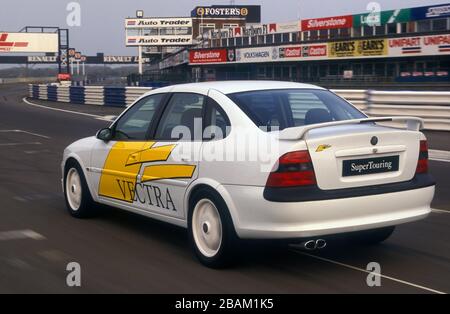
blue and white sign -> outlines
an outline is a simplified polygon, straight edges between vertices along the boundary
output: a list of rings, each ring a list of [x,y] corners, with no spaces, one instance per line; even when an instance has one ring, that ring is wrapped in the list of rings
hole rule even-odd
[[[449,17],[450,15],[450,4],[444,4],[442,5],[426,6],[422,7],[414,8],[411,9],[411,19],[414,20],[420,20],[434,18],[438,18]]]

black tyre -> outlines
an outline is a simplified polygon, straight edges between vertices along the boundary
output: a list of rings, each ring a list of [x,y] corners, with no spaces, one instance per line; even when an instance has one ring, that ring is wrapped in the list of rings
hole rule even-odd
[[[72,216],[78,218],[88,218],[94,216],[96,213],[96,205],[93,200],[89,190],[87,184],[83,171],[77,162],[73,161],[69,161],[65,169],[64,182],[64,195],[67,209]]]
[[[355,243],[369,245],[375,245],[385,241],[386,240],[392,235],[395,230],[395,226],[391,226],[393,227],[387,227],[378,229],[374,229],[365,231],[358,232],[351,236]]]
[[[232,220],[227,207],[223,199],[215,192],[208,190],[202,190],[194,194],[191,200],[188,218],[188,228],[191,246],[200,262],[204,265],[211,268],[223,268],[231,266],[236,260],[236,254],[238,238],[235,231]]]

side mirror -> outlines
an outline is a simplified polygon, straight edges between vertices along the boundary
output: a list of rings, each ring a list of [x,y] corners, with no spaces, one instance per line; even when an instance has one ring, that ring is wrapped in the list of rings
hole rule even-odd
[[[109,128],[104,128],[97,132],[96,138],[101,140],[107,142],[111,141],[113,137],[113,131]]]

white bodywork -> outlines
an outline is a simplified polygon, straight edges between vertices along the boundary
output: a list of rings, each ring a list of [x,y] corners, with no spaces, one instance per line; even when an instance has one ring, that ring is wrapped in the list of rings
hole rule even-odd
[[[64,151],[63,168],[68,158],[74,158],[84,171],[92,197],[97,202],[113,206],[181,226],[187,227],[187,216],[190,193],[199,185],[205,185],[215,190],[221,195],[229,209],[236,232],[240,238],[303,238],[385,227],[422,219],[430,213],[430,204],[434,195],[434,186],[398,192],[324,200],[300,202],[275,202],[266,200],[263,195],[269,173],[261,170],[261,164],[253,161],[199,161],[191,179],[164,179],[152,182],[150,188],[136,187],[141,195],[146,194],[150,198],[158,191],[170,191],[171,206],[156,206],[156,200],[129,203],[99,195],[100,178],[108,155],[115,142],[106,143],[93,136],[73,143]],[[419,153],[418,142],[426,139],[412,120],[408,120],[408,130],[391,128],[373,124],[340,124],[317,128],[299,127],[277,132],[262,132],[238,107],[226,94],[248,91],[283,89],[320,89],[314,86],[294,83],[268,82],[216,82],[174,86],[160,89],[148,93],[141,98],[154,94],[188,92],[209,96],[220,105],[230,120],[231,132],[225,139],[200,143],[193,146],[200,151],[224,150],[240,137],[236,130],[244,129],[255,139],[261,138],[278,143],[277,159],[284,153],[301,150],[309,150],[313,163],[318,187],[324,191],[378,185],[412,180],[415,174]],[[342,161],[350,158],[390,156],[394,154],[400,156],[399,171],[361,176],[342,177]],[[372,134],[376,134],[382,143],[375,154],[368,140]],[[316,153],[316,146],[329,143],[330,149]],[[179,164],[170,156],[167,160],[158,164]],[[172,144],[167,142],[156,142],[155,147]],[[237,150],[248,150],[244,144]],[[186,144],[181,143],[174,149],[178,149]],[[276,160],[270,167],[276,167]]]

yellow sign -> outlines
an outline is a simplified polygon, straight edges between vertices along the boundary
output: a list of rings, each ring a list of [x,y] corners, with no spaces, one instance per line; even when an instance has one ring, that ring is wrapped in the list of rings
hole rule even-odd
[[[154,162],[166,162],[177,145],[170,145],[155,147],[156,142],[117,142],[111,149],[104,165],[101,176],[99,186],[99,195],[125,201],[131,203],[136,199],[134,193],[124,193],[124,182],[132,186],[126,187],[130,191],[135,191],[135,187],[138,181],[138,177],[144,164]],[[196,167],[192,165],[162,164],[156,165],[148,165],[144,166],[141,183],[151,181],[165,179],[192,178]]]
[[[366,40],[343,41],[328,43],[329,53],[330,58],[352,57],[379,56],[384,56],[388,54],[388,47],[386,39],[368,39]]]

